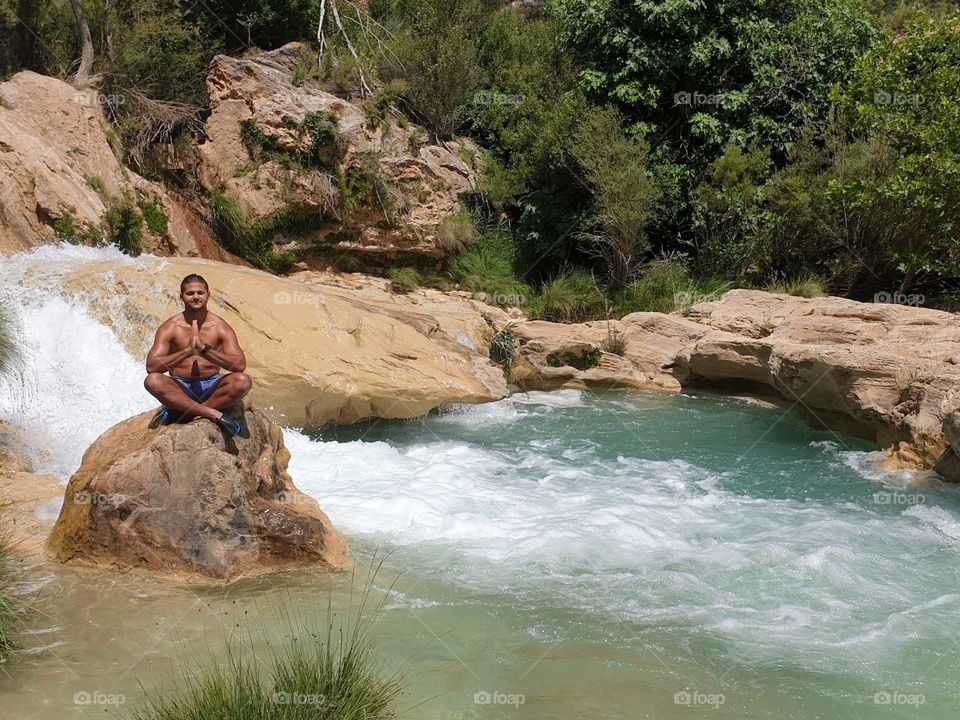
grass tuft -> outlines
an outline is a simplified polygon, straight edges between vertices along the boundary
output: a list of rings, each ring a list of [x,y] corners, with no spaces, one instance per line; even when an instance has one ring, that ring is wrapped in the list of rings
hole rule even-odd
[[[390,720],[397,717],[396,705],[404,688],[398,675],[385,675],[370,643],[368,633],[374,619],[382,608],[383,600],[367,613],[369,590],[378,565],[368,580],[355,617],[336,622],[328,604],[326,628],[281,610],[281,622],[285,642],[279,645],[271,644],[265,652],[258,649],[255,656],[251,637],[247,632],[229,646],[226,660],[184,669],[172,693],[148,695],[144,704],[133,711],[132,720]]]
[[[771,283],[766,287],[766,291],[772,293],[786,294],[806,298],[822,297],[827,295],[827,288],[825,282],[820,278],[811,274],[804,274],[789,280],[779,280]]]
[[[606,305],[604,296],[591,273],[581,269],[576,269],[561,274],[543,286],[531,307],[531,316],[556,322],[576,322],[604,316]]]

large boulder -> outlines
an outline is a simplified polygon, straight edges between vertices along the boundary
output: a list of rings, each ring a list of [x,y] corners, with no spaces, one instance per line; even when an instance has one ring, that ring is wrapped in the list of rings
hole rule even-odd
[[[308,565],[338,569],[345,561],[344,541],[314,500],[297,490],[286,470],[290,455],[284,446],[282,430],[248,402],[245,413],[251,437],[229,439],[210,421],[201,419],[151,430],[147,426],[153,412],[133,417],[109,429],[86,451],[81,466],[68,483],[61,513],[47,543],[50,553],[61,561],[112,568],[141,569],[184,579],[200,577],[224,581]]]
[[[240,261],[217,245],[199,222],[194,218],[186,204],[155,183],[150,182],[120,164],[107,141],[109,127],[100,110],[100,98],[96,90],[80,91],[60,80],[24,70],[0,85],[0,255],[62,240],[91,245],[103,243],[109,235],[107,214],[111,206],[126,205],[136,214],[143,214],[139,205],[149,203],[167,218],[165,233],[155,223],[156,233],[144,222],[142,249],[156,254],[207,257],[229,262]]]
[[[934,468],[949,480],[960,480],[960,323],[951,313],[899,305],[859,302],[833,297],[808,299],[759,291],[733,290],[716,301],[698,304],[678,314],[634,313],[618,321],[564,325],[540,322],[518,323],[510,329],[519,339],[518,375],[529,388],[547,388],[565,385],[625,386],[676,389],[694,385],[769,394],[818,423],[875,439],[888,453],[890,466]]]
[[[150,258],[75,262],[56,257],[24,258],[23,282],[67,294],[115,332],[132,356],[144,359],[161,321],[183,310],[178,294],[180,280],[189,273],[201,273],[211,285],[210,310],[226,319],[236,331],[247,358],[247,372],[255,381],[251,397],[275,420],[287,426],[319,426],[329,422],[350,423],[369,418],[413,418],[445,406],[498,400],[509,393],[502,371],[485,356],[479,331],[484,322],[479,314],[433,315],[433,308],[392,301],[388,294],[364,296],[348,291],[334,292],[311,279],[281,278],[262,271],[212,261]]]
[[[458,249],[456,238],[439,232],[442,222],[461,211],[460,195],[477,187],[473,168],[480,156],[470,143],[454,140],[441,145],[428,141],[428,132],[411,123],[399,124],[389,117],[376,122],[362,107],[297,76],[317,61],[308,49],[296,42],[272,51],[245,57],[216,56],[206,79],[211,111],[205,127],[206,140],[199,148],[201,181],[210,192],[222,192],[239,206],[247,221],[277,228],[273,242],[306,251],[318,246],[335,245],[338,252],[348,251],[381,264],[406,254],[436,260]],[[289,160],[311,149],[326,158],[326,167],[318,168]],[[298,224],[297,238],[283,231],[283,221],[294,209]],[[312,232],[303,233],[303,215],[311,216]],[[343,195],[350,188],[364,196],[347,199]]]

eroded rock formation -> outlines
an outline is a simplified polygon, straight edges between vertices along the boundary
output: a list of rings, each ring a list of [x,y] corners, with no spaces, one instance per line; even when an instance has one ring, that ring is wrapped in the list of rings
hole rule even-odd
[[[142,250],[153,254],[207,257],[228,262],[239,261],[214,242],[185,205],[159,185],[148,181],[118,163],[108,141],[108,127],[101,112],[96,91],[80,91],[57,79],[25,71],[0,84],[0,255],[60,240],[96,246],[108,241],[110,233],[106,216],[111,207],[124,206],[142,217],[141,204],[151,204],[166,219],[166,232],[153,231],[146,222],[142,223]]]
[[[473,166],[480,158],[471,144],[454,140],[442,145],[431,143],[423,128],[387,117],[374,121],[367,110],[296,77],[298,67],[311,64],[299,42],[251,57],[217,56],[212,63],[206,84],[212,112],[206,123],[207,140],[199,147],[202,181],[210,193],[220,190],[237,203],[249,223],[270,223],[279,227],[273,242],[305,249],[324,244],[388,261],[406,253],[436,260],[457,249],[455,239],[438,232],[443,221],[461,211],[459,195],[476,188]],[[313,225],[312,231],[294,236],[283,233],[283,221],[294,211],[301,224]]]
[[[757,291],[737,290],[728,292],[718,301],[698,304],[682,314],[634,313],[618,321],[565,325],[537,322],[519,323],[511,329],[519,339],[519,361],[513,378],[529,388],[547,388],[568,385],[655,387],[674,389],[695,385],[773,395],[822,424],[871,437],[888,450],[891,466],[936,468],[947,479],[960,481],[960,326],[955,315],[945,312],[887,304],[869,304],[834,297],[806,299]]]

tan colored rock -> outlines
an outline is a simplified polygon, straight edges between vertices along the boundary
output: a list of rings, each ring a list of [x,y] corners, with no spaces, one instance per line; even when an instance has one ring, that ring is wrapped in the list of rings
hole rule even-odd
[[[87,244],[101,243],[107,232],[105,216],[111,197],[155,202],[168,217],[168,232],[163,236],[154,235],[144,224],[143,250],[154,254],[211,257],[228,263],[237,260],[198,232],[198,223],[189,217],[189,210],[174,200],[161,187],[120,166],[109,145],[96,91],[80,91],[57,79],[25,71],[0,84],[0,200],[0,254],[6,254],[61,240],[53,228],[56,221],[70,217],[76,238]],[[93,186],[102,183],[101,190]]]
[[[64,488],[55,476],[34,473],[30,460],[16,451],[7,444],[19,440],[11,434],[8,428],[0,425],[0,518],[5,545],[9,551],[20,556],[40,556],[51,524],[38,517],[37,510],[41,505],[61,497]]]
[[[144,358],[160,322],[183,309],[178,297],[180,280],[192,271],[202,274],[212,286],[211,310],[225,318],[236,331],[247,356],[247,372],[254,380],[253,398],[270,416],[288,426],[319,426],[331,421],[349,423],[368,418],[406,418],[420,416],[442,406],[498,400],[509,393],[502,372],[483,354],[443,329],[443,324],[429,313],[398,304],[359,299],[292,278],[279,278],[264,272],[211,261],[141,257],[133,261],[98,261],[82,263],[72,269],[56,267],[63,277],[54,281],[87,305],[89,312],[115,330],[131,355]],[[26,272],[39,283],[51,276],[48,264]]]
[[[315,241],[337,234],[338,249],[358,252],[388,260],[407,253],[440,259],[456,248],[447,246],[437,237],[437,228],[443,219],[461,211],[459,195],[476,187],[473,169],[460,157],[477,158],[473,147],[464,142],[452,141],[444,146],[426,143],[427,132],[413,125],[402,127],[388,120],[374,127],[362,107],[308,84],[294,85],[294,69],[301,60],[302,46],[293,42],[279,49],[249,57],[216,56],[211,65],[206,83],[212,112],[206,123],[206,141],[199,146],[201,181],[210,192],[222,190],[239,205],[250,223],[264,220],[294,204],[321,214],[330,220],[297,246],[309,250]],[[371,157],[382,186],[378,191],[394,207],[389,217],[379,206],[368,204],[347,212],[341,211],[338,184],[332,170],[307,172],[289,169],[270,157],[251,157],[243,134],[252,130],[270,139],[277,151],[295,153],[310,147],[313,138],[300,128],[307,114],[325,112],[335,120],[341,153],[329,152],[343,175],[368,165]],[[281,243],[291,240],[280,235],[275,241]]]
[[[282,430],[248,403],[245,414],[251,437],[227,439],[213,423],[202,419],[152,430],[147,428],[152,411],[127,420],[106,431],[85,453],[80,469],[70,478],[59,518],[48,540],[49,553],[61,561],[109,568],[146,570],[167,576],[189,579],[195,577],[228,581],[279,570],[312,565],[336,570],[346,561],[344,540],[314,500],[298,491],[286,470],[290,456],[283,444]]]
[[[886,304],[870,304],[832,297],[810,299],[737,289],[712,302],[695,305],[682,314],[635,313],[610,326],[625,337],[624,355],[615,363],[604,353],[598,366],[579,370],[568,365],[553,368],[547,358],[577,357],[604,347],[606,322],[568,325],[534,322],[517,324],[525,386],[546,388],[565,385],[682,387],[696,385],[773,395],[816,423],[871,437],[888,451],[890,466],[935,468],[947,479],[960,481],[960,368],[953,362],[960,351],[960,323],[955,315],[946,312]]]

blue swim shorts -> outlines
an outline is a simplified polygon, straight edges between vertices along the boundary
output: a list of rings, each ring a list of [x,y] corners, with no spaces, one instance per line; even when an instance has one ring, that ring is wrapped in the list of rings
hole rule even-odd
[[[173,375],[169,376],[176,381],[184,390],[190,398],[196,402],[201,403],[206,400],[213,391],[217,384],[225,377],[219,373],[206,378],[190,378]]]

